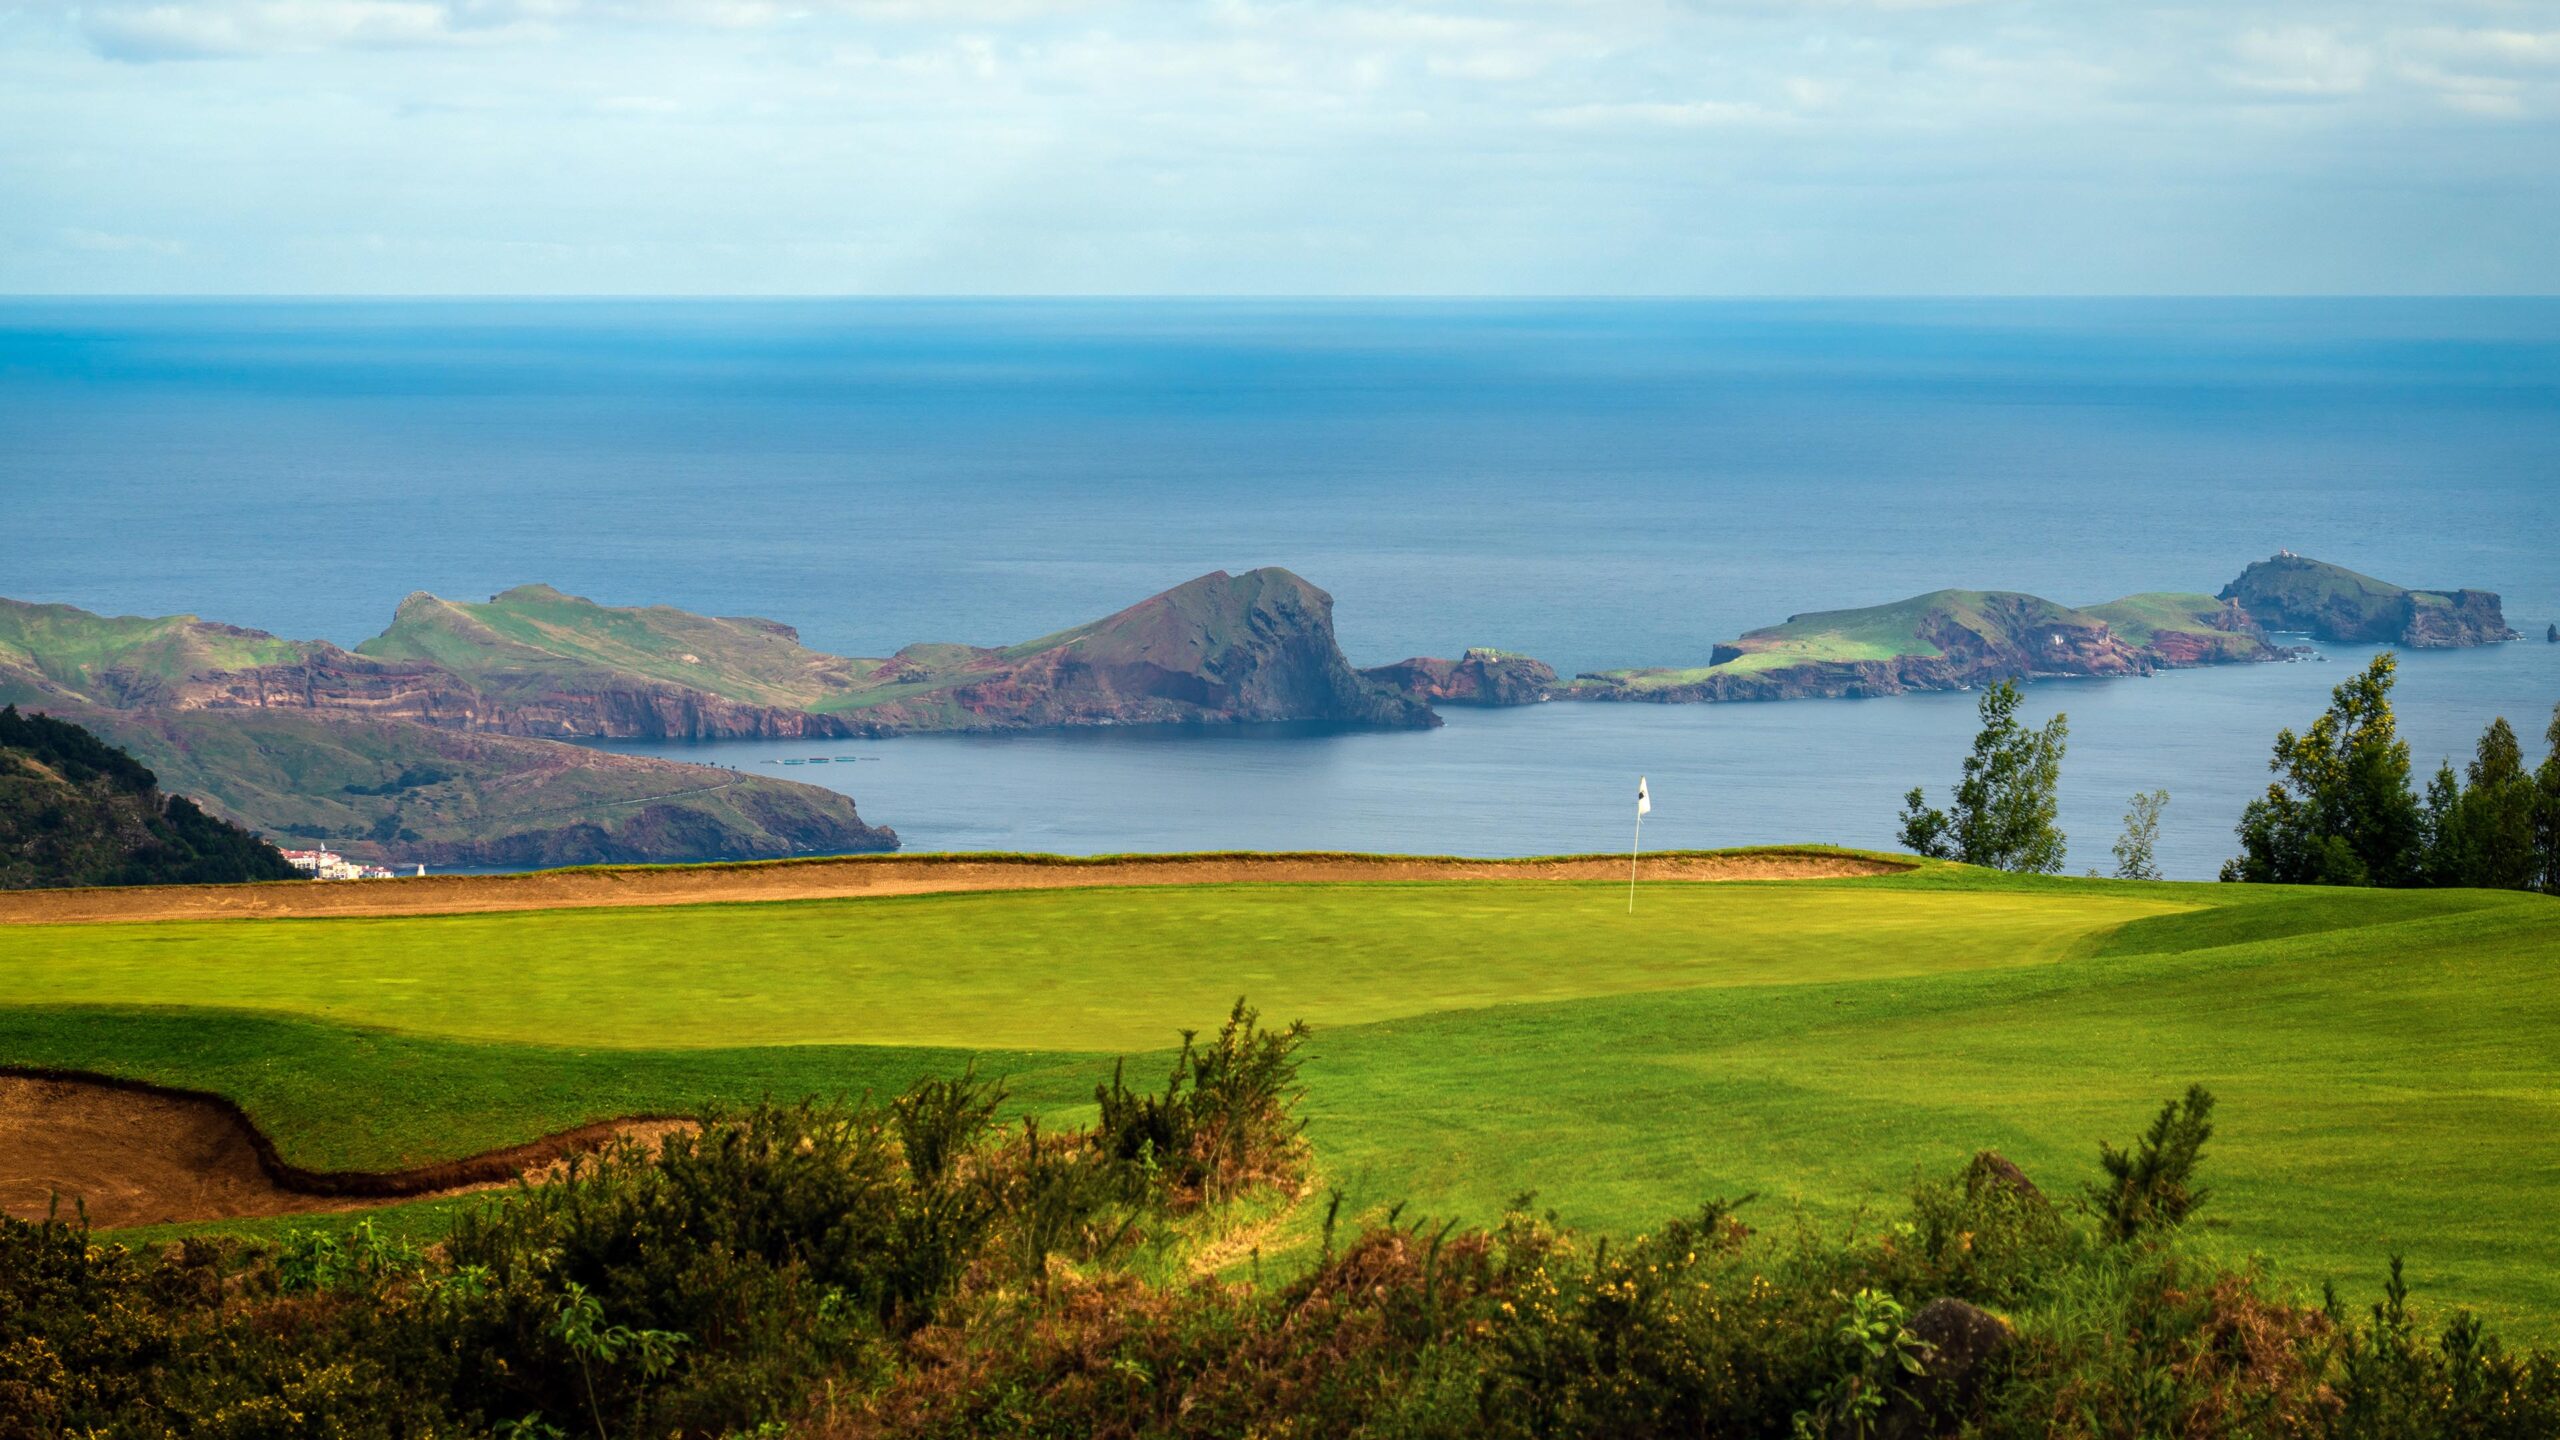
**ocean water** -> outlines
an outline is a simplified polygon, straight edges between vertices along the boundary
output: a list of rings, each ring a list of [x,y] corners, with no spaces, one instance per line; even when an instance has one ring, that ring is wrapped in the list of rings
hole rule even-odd
[[[2416,585],[2496,588],[2529,644],[2404,658],[2400,709],[2422,766],[2464,752],[2495,713],[2537,740],[2560,694],[2560,649],[2538,638],[2560,612],[2560,301],[2196,301],[1847,302],[0,302],[0,594],[124,613],[185,612],[352,645],[414,589],[472,598],[535,579],[598,598],[785,619],[819,648],[875,655],[920,638],[1006,643],[1100,614],[1208,569],[1286,564],[1334,593],[1342,643],[1358,664],[1493,643],[1575,669],[1699,660],[1713,641],[1802,610],[1869,604],[1944,585],[2022,589],[2085,604],[2139,589],[2212,589],[2281,546]],[[1134,732],[659,750],[844,787],[915,846],[1102,850],[1286,845],[1511,854],[1624,845],[1633,774],[1656,778],[1648,844],[1888,840],[1900,791],[1953,779],[1973,696],[1746,706],[1566,706],[1452,715],[1445,730],[1412,734]],[[2359,653],[2327,662],[2036,686],[2035,706],[2072,715],[2064,804],[2075,866],[2101,865],[2129,793],[2172,790],[2162,855],[2176,874],[2210,875],[2279,725],[2304,725]],[[869,759],[784,769],[763,762],[816,753]]]

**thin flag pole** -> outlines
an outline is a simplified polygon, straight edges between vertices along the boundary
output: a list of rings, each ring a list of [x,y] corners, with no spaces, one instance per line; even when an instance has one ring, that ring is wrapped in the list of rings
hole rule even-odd
[[[1631,844],[1628,913],[1634,914],[1637,877],[1637,862],[1641,844],[1641,824],[1650,807],[1648,781],[1640,775],[1633,840]]]
[[[1628,911],[1630,915],[1634,914],[1637,876],[1637,856],[1640,851],[1642,815],[1640,811],[1635,822],[1635,838],[1631,845],[1630,864],[1630,877],[1628,901]]]

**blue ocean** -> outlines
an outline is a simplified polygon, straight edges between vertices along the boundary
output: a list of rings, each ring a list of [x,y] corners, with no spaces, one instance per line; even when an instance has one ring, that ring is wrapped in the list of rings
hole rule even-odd
[[[1871,604],[1942,586],[2020,589],[2085,604],[2144,589],[2212,590],[2280,546],[2412,585],[2497,589],[2526,643],[2403,657],[2400,715],[2423,768],[2464,755],[2492,715],[2511,718],[2537,755],[2560,685],[2560,466],[2560,301],[2395,300],[1588,302],[1079,301],[225,302],[0,301],[0,594],[122,613],[190,612],[296,636],[361,641],[414,589],[471,598],[537,579],[599,599],[784,619],[821,649],[879,655],[917,639],[1011,642],[1096,616],[1206,570],[1285,564],[1334,594],[1341,641],[1357,664],[1493,644],[1576,669],[1701,661],[1712,642],[1799,611]],[[765,772],[844,787],[916,849],[1309,847],[1512,854],[1624,847],[1635,775],[1653,779],[1648,848],[1788,840],[1887,844],[1901,791],[1954,779],[1974,696],[1685,707],[1570,705],[1455,713],[1434,733],[1140,732],[652,748],[740,768],[824,754],[830,764]],[[2362,651],[2311,662],[2035,686],[2033,708],[2071,715],[2063,810],[2075,867],[2102,866],[2131,792],[2170,789],[2162,858],[2175,875],[2212,875],[2279,727],[2306,725]]]

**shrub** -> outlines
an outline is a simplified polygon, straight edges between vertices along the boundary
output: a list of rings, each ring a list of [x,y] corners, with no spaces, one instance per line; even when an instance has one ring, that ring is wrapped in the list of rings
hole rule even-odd
[[[2115,1243],[2130,1240],[2148,1231],[2176,1227],[2207,1200],[2210,1192],[2192,1181],[2204,1144],[2213,1133],[2210,1119],[2214,1098],[2200,1085],[2191,1085],[2182,1100],[2168,1101],[2133,1151],[2122,1151],[2101,1140],[2101,1165],[2108,1179],[2089,1188],[2088,1197],[2099,1216],[2102,1237]]]
[[[2335,1382],[2336,1410],[2323,1433],[2341,1440],[2539,1440],[2560,1434],[2560,1360],[2546,1353],[2512,1355],[2467,1311],[2457,1311],[2431,1346],[2409,1313],[2401,1256],[2392,1256],[2384,1296],[2361,1323],[2350,1321],[2333,1289],[2327,1294],[2327,1315],[2339,1333]]]
[[[1301,1156],[1303,1123],[1294,1113],[1299,1096],[1297,1051],[1309,1031],[1300,1021],[1279,1032],[1261,1028],[1259,1012],[1239,999],[1211,1044],[1199,1045],[1196,1032],[1186,1031],[1163,1092],[1151,1095],[1127,1089],[1121,1065],[1095,1096],[1100,1115],[1094,1142],[1138,1186],[1166,1185],[1175,1198],[1188,1201],[1222,1198],[1251,1183],[1293,1176]]]

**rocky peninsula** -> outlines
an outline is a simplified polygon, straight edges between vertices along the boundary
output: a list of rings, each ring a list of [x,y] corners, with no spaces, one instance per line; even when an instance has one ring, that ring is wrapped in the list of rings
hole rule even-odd
[[[278,837],[324,841],[353,858],[499,866],[752,857],[894,849],[895,833],[864,822],[850,797],[821,787],[562,744],[560,740],[848,736],[1086,726],[1305,720],[1414,729],[1440,723],[1427,703],[1360,675],[1335,643],[1331,597],[1285,569],[1204,575],[1104,618],[1006,648],[923,642],[878,660],[831,656],[803,646],[793,628],[766,619],[709,617],[661,606],[617,608],[533,584],[473,604],[413,593],[384,632],[351,650],[188,617],[104,617],[67,606],[0,601],[0,697],[89,726],[232,819]]]

